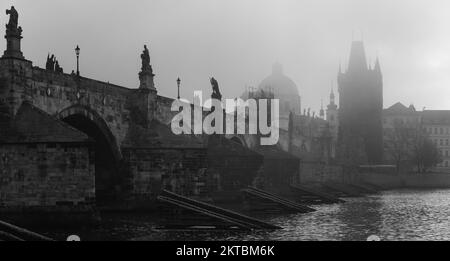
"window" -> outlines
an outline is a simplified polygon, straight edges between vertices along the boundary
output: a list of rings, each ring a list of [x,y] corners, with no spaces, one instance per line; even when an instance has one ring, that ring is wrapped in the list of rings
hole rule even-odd
[[[445,156],[448,157],[448,150],[445,151]]]
[[[438,134],[438,129],[439,128],[435,127],[434,132],[434,134]]]
[[[443,141],[444,140],[440,139],[439,143],[442,147],[443,143]]]
[[[448,167],[448,161],[445,161],[445,167]]]
[[[449,140],[447,138],[445,144],[446,145],[448,146],[449,144]]]
[[[441,126],[440,131],[441,136],[443,133],[443,128]]]

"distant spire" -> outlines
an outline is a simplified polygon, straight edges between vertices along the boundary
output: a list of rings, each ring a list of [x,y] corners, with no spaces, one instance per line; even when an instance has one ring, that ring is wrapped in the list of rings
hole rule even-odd
[[[321,99],[321,105],[320,114],[320,118],[324,118],[324,114],[323,103],[323,99]]]
[[[375,64],[374,69],[376,72],[380,72],[381,74],[381,70],[378,56],[377,56]]]
[[[328,110],[336,110],[337,108],[337,106],[335,102],[335,96],[333,86],[333,82],[332,85],[330,93],[330,98],[329,96],[330,100],[329,105],[327,107]]]
[[[330,104],[334,105],[335,103],[335,96],[334,91],[332,86],[330,94]]]

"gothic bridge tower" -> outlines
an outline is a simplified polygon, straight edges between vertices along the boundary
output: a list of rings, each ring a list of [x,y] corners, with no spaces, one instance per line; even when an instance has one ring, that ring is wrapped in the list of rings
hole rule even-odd
[[[358,163],[364,163],[377,164],[381,163],[383,150],[382,133],[383,84],[382,83],[382,75],[379,62],[377,58],[373,69],[367,65],[365,52],[363,42],[355,40],[352,44],[347,72],[343,72],[339,69],[338,77],[339,97],[339,146],[344,149],[341,152],[344,158],[356,158],[364,155],[364,162],[359,161]]]

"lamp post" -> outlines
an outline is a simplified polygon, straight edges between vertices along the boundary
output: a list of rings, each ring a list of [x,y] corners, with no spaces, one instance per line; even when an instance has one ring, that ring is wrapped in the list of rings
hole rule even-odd
[[[179,77],[177,80],[178,92],[178,96],[177,97],[179,101],[180,98],[180,85],[181,81]]]
[[[80,76],[79,67],[79,59],[80,49],[78,45],[77,46],[75,49],[75,51],[77,59],[77,76]]]

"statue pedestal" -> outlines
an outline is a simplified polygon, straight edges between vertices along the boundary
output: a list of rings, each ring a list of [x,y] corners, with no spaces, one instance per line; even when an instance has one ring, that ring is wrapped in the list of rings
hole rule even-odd
[[[16,28],[9,28],[7,27],[5,38],[7,41],[7,47],[2,57],[5,58],[13,58],[24,59],[23,53],[21,51],[21,43],[22,35],[21,37],[22,30],[20,27]]]
[[[139,74],[140,84],[139,88],[141,89],[145,89],[156,90],[153,79],[154,75],[151,69],[150,67],[150,69],[145,71],[141,71]]]

